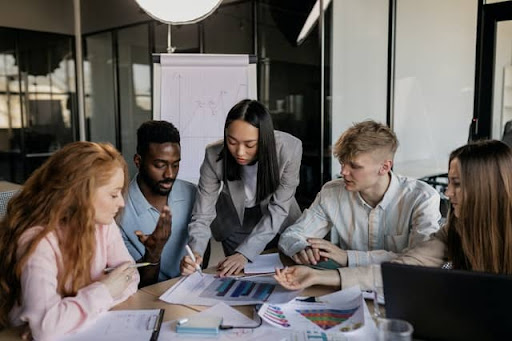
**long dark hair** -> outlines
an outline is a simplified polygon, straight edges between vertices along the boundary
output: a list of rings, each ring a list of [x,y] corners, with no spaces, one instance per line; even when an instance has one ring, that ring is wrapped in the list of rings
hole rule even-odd
[[[231,108],[226,118],[224,130],[224,146],[220,153],[217,161],[223,160],[224,172],[224,180],[232,181],[241,179],[241,167],[231,154],[227,146],[227,130],[230,124],[236,120],[242,120],[259,129],[258,146],[258,157],[257,186],[256,201],[259,202],[275,191],[279,185],[279,177],[277,156],[273,124],[270,114],[263,104],[255,100],[244,99]]]
[[[448,254],[454,268],[488,272],[512,274],[512,150],[502,142],[494,140],[488,140],[465,145],[452,152],[450,156],[450,161],[457,159],[460,166],[460,184],[462,200],[459,217],[454,216],[453,208],[449,214],[448,223]]]

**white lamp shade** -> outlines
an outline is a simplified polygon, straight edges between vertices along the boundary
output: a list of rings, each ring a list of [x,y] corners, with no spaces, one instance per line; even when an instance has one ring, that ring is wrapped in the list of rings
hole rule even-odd
[[[223,0],[135,0],[142,9],[149,15],[159,21],[169,24],[189,24],[197,22],[205,18],[213,12],[220,4]]]

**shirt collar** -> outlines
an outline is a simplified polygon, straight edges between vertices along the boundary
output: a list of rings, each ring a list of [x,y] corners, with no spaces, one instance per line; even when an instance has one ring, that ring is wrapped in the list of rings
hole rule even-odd
[[[133,203],[134,209],[137,215],[139,216],[147,211],[152,209],[156,210],[146,199],[141,191],[137,181],[138,173],[132,180],[129,186],[129,196]],[[169,196],[167,201],[169,207],[172,207],[175,202],[184,200],[181,195],[180,184],[178,179],[176,179],[173,185]]]
[[[394,173],[390,171],[391,178],[389,186],[382,199],[377,206],[381,206],[384,209],[390,204],[395,197],[395,195],[399,192],[400,188],[399,182],[395,174]]]
[[[398,180],[396,176],[393,172],[390,172],[391,177],[389,185],[382,199],[375,207],[379,206],[383,209],[387,209],[386,208],[391,202],[394,198],[396,193],[398,192],[400,188]],[[360,193],[361,192],[355,192],[356,196],[362,205],[372,209],[372,208],[363,198]]]

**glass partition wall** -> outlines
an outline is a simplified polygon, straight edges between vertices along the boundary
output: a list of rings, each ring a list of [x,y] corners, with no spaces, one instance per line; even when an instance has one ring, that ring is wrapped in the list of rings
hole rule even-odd
[[[75,71],[72,37],[64,35],[0,28],[0,180],[21,183],[56,150],[65,144],[75,140],[75,118],[76,114]]]

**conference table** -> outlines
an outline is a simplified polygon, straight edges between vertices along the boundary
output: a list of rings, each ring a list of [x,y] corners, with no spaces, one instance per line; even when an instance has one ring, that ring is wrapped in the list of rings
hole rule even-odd
[[[200,306],[186,305],[170,304],[160,300],[159,297],[166,291],[179,281],[180,278],[175,278],[166,281],[141,288],[133,295],[125,301],[112,308],[112,310],[150,309],[165,309],[165,312],[163,321],[170,321],[179,319],[193,315],[210,307],[207,306]],[[314,286],[304,290],[300,295],[303,296],[319,296],[334,292],[335,288],[323,286]],[[20,340],[21,328],[11,328],[0,332],[0,341],[9,341]],[[247,316],[253,318],[253,306],[236,306],[235,309]],[[367,300],[368,309],[373,312],[373,301]],[[215,273],[215,268],[205,269],[205,273]],[[381,307],[381,312],[384,312],[383,307]]]

